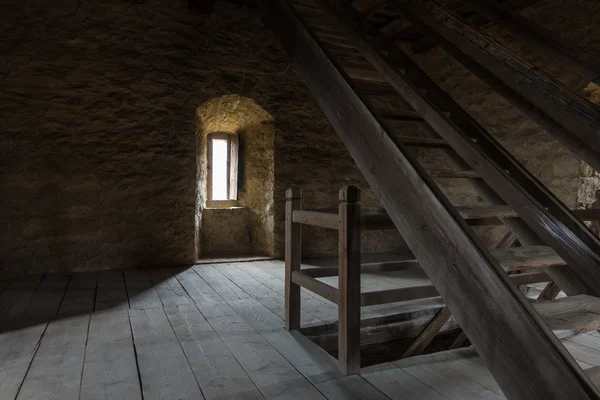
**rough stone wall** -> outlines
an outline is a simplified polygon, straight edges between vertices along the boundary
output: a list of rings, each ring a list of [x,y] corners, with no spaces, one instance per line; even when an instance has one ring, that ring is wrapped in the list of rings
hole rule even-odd
[[[228,254],[232,255],[237,254],[247,255],[253,253],[253,246],[251,238],[251,220],[250,209],[245,207],[236,207],[219,209],[215,208],[207,209],[203,210],[202,227],[201,233],[202,237],[203,254],[211,255]]]
[[[213,99],[232,94],[252,99],[273,118],[277,136],[273,155],[280,170],[274,190],[275,201],[270,211],[276,239],[254,244],[259,250],[276,254],[282,247],[284,190],[291,183],[318,182],[307,189],[307,202],[315,205],[335,203],[338,187],[361,178],[273,35],[262,26],[258,10],[220,0],[211,16],[190,15],[181,1],[146,0],[142,3],[121,1],[49,0],[42,2],[7,0],[0,5],[0,176],[1,200],[0,275],[37,272],[116,268],[192,263],[195,259],[196,225],[202,222],[196,210],[196,108]],[[321,252],[319,243],[308,236],[305,254]],[[297,168],[289,165],[298,150],[308,154]],[[311,162],[318,155],[331,156],[331,162]],[[256,159],[271,156],[259,148]],[[256,182],[250,182],[244,193],[251,193]],[[320,140],[331,145],[323,152]],[[326,195],[309,194],[322,189]]]
[[[273,233],[273,241],[265,234],[265,243],[253,243],[253,248],[273,254],[283,253],[284,189],[293,184],[304,187],[305,207],[331,207],[337,204],[337,191],[345,184],[357,184],[364,189],[363,204],[371,207],[379,204],[272,34],[261,25],[258,10],[220,0],[210,17],[190,15],[179,0],[146,0],[142,3],[115,0],[62,0],[30,1],[4,0],[0,6],[0,219],[0,275],[34,272],[116,268],[192,263],[195,257],[196,225],[202,223],[196,187],[202,189],[202,171],[197,164],[197,107],[225,95],[238,95],[252,100],[271,117],[275,135],[273,152],[258,142],[252,161],[273,156],[273,198],[260,200],[265,212],[250,215],[250,225]],[[570,206],[576,205],[580,164],[499,97],[437,49],[416,59]],[[543,21],[552,21],[556,28],[586,47],[598,50],[597,39],[597,4],[582,0],[566,3],[554,0],[535,10]],[[335,234],[317,229],[305,229],[304,255],[331,254],[337,250]],[[377,232],[364,237],[365,251],[389,251],[403,247],[398,235]],[[241,194],[251,206],[256,203],[258,181],[250,181]],[[464,204],[478,199],[457,186],[446,190]],[[257,124],[250,125],[248,131],[261,130]]]

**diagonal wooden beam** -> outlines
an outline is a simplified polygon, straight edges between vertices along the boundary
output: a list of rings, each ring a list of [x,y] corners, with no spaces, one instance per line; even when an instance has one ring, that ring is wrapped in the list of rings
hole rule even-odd
[[[380,122],[374,117],[372,109],[359,97],[340,66],[331,59],[307,29],[290,4],[283,0],[259,0],[267,23],[276,33],[317,102],[324,112],[409,246],[459,322],[477,348],[508,397],[514,399],[600,399],[600,394],[528,302],[514,287],[506,274],[428,175],[408,151],[401,146],[396,146]]]
[[[492,20],[496,20],[514,33],[553,56],[561,63],[589,81],[600,84],[600,64],[586,57],[576,44],[572,43],[568,43],[550,31],[536,24],[519,14],[497,4],[486,0],[469,0],[468,3],[475,7],[478,11],[485,15]]]
[[[600,164],[600,107],[588,101],[571,90],[557,80],[539,71],[535,67],[519,58],[491,38],[470,27],[463,21],[431,0],[411,0],[407,1],[391,0],[412,20],[431,29],[492,74],[496,78],[530,102],[558,125],[565,128],[573,138],[574,143],[565,143],[571,148],[576,147],[581,150],[581,158],[585,154],[589,155],[591,150],[596,162],[583,159],[598,169]]]
[[[426,348],[450,318],[452,314],[448,307],[444,307],[436,314],[402,356],[402,358],[405,358],[422,354]]]

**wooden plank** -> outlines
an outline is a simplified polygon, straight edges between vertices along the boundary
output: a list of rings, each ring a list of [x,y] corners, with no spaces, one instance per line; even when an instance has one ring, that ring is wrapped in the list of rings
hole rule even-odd
[[[4,291],[3,290],[0,296],[0,302],[3,306],[0,311],[0,333],[4,332],[12,323],[27,307],[31,299],[42,280],[42,276],[38,277],[30,277],[16,280],[7,284]]]
[[[242,289],[236,285],[220,273],[217,271],[218,266],[205,265],[201,266],[192,267],[200,277],[209,284],[216,293],[225,300],[236,300],[242,298],[249,298],[250,296]]]
[[[29,399],[36,398],[42,394],[45,399],[75,400],[79,398],[80,389],[90,317],[93,310],[97,278],[97,273],[82,272],[73,274],[58,314],[59,318],[49,323],[16,399]]]
[[[261,332],[261,336],[275,349],[297,370],[308,380],[315,385],[320,383],[339,379],[344,376],[339,370],[337,360],[316,344],[299,332],[295,331],[289,332],[283,329],[276,329],[269,331]]]
[[[210,324],[263,395],[268,398],[275,398],[304,399],[308,398],[325,399],[292,365],[249,325],[227,304],[223,302],[213,305],[205,306],[198,304],[200,310]]]
[[[102,311],[92,314],[90,323],[81,383],[80,400],[142,399],[141,390],[129,318],[128,309],[120,306],[127,303],[125,294],[125,303],[119,302],[118,308],[107,307]],[[119,273],[100,274],[104,286],[114,293],[122,299],[122,291],[116,289],[120,288],[124,291],[124,283],[121,271],[114,271]],[[105,300],[100,300],[101,305],[111,304]]]
[[[198,275],[194,269],[191,268],[177,273],[176,278],[196,304],[205,303],[211,303],[224,300],[214,291],[215,290]]]
[[[186,304],[193,304],[193,302],[179,282],[173,275],[175,271],[172,269],[166,268],[162,269],[154,269],[149,271],[149,274],[155,289],[164,307],[181,305]]]
[[[130,321],[136,348],[140,378],[142,383],[143,399],[204,399],[204,398],[189,364],[162,308],[155,308],[133,309],[129,311]]]
[[[346,375],[357,374],[360,370],[360,332],[361,306],[360,302],[361,286],[361,228],[360,190],[353,186],[346,186],[339,191],[339,228],[338,251],[339,256],[338,295],[339,332],[338,337],[338,359],[341,372]]]
[[[283,325],[283,320],[255,299],[240,299],[238,300],[227,300],[228,303],[244,320],[258,332],[264,331],[268,331],[281,328]]]
[[[419,286],[404,288],[392,289],[383,291],[362,293],[361,298],[361,303],[363,307],[379,304],[384,304],[439,296],[438,290],[432,285]],[[526,273],[524,274],[512,275],[508,278],[516,285],[520,285],[541,282],[545,282],[549,280],[546,274],[542,273]]]
[[[166,307],[165,311],[204,395],[207,400],[226,399],[226,398],[247,400],[264,398],[258,389],[223,342],[195,306],[187,305],[182,305],[175,307]]]
[[[320,281],[316,279],[310,277],[298,271],[294,271],[292,274],[292,282],[302,287],[307,289],[316,294],[332,302],[337,303],[339,300],[339,291],[338,289]]]
[[[448,307],[445,307],[437,313],[427,325],[415,340],[403,354],[402,358],[409,357],[422,354],[425,349],[446,323],[452,315]]]
[[[361,274],[372,274],[384,272],[401,271],[414,269],[418,269],[419,267],[416,259],[407,256],[406,260],[392,261],[388,261],[373,263],[366,263],[361,265]],[[337,276],[339,270],[337,266],[334,267],[305,268],[301,270],[302,273],[310,277],[317,278],[324,277]]]
[[[0,337],[0,393],[7,398],[12,399],[16,398],[17,394],[29,368],[32,360],[38,348],[39,341],[46,329],[49,320],[55,316],[59,308],[70,278],[68,275],[53,274],[46,276],[32,297],[26,309],[9,325],[3,328]]]
[[[293,222],[298,224],[302,224],[337,230],[338,228],[338,215],[336,214],[305,210],[295,210],[293,213]]]
[[[434,390],[401,369],[397,368],[392,368],[379,371],[360,374],[361,376],[377,389],[388,397],[393,400],[412,400],[416,399],[429,400],[447,400],[447,398],[441,395]]]
[[[534,307],[550,328],[556,330],[564,329],[573,330],[600,330],[600,299],[596,297],[585,295],[579,295],[575,296],[571,296],[552,301],[539,301],[534,303]]]
[[[456,170],[447,170],[433,169],[428,171],[431,177],[436,178],[464,178],[469,179],[480,178],[479,174],[475,171],[471,170],[460,171]]]
[[[435,363],[423,363],[402,369],[403,371],[429,386],[449,400],[498,400],[505,399],[505,397],[465,377],[453,370],[443,365]]]
[[[146,270],[125,270],[124,274],[129,301],[129,305],[130,309],[135,309],[139,310],[148,308],[163,307],[159,297]]]
[[[375,388],[361,377],[356,375],[334,380],[318,384],[317,387],[329,400],[362,400],[366,399],[373,400],[387,400],[389,398]]]
[[[127,310],[129,307],[127,292],[123,272],[124,271],[100,271],[98,274],[98,283],[95,307],[95,311],[112,310]]]
[[[495,249],[491,251],[502,267],[507,271],[523,270],[524,269],[555,266],[565,265],[565,261],[560,257],[556,253],[552,248],[545,246],[525,246],[511,248]]]

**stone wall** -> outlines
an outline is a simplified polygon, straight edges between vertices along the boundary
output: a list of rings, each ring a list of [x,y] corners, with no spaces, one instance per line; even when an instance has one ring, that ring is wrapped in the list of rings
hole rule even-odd
[[[119,268],[192,263],[196,256],[195,243],[201,241],[196,229],[197,207],[196,156],[197,107],[225,95],[237,95],[251,99],[272,117],[278,138],[272,151],[280,169],[271,209],[250,217],[256,221],[271,213],[271,226],[265,233],[265,243],[254,243],[257,250],[268,253],[278,253],[283,224],[283,192],[289,184],[307,184],[307,204],[335,204],[338,187],[362,179],[275,38],[262,26],[258,10],[220,0],[211,16],[190,15],[180,1],[147,0],[143,3],[109,0],[98,2],[70,0],[31,2],[7,0],[0,7],[0,151],[0,186],[2,190],[0,248],[0,275],[38,272]],[[322,252],[319,241],[307,236],[306,254]],[[245,192],[250,203],[255,204],[257,182],[249,182]],[[306,164],[291,166],[297,150],[304,151]],[[331,162],[312,162],[318,155],[331,156]],[[321,147],[321,140],[329,146],[325,152]]]
[[[0,275],[54,271],[118,268],[193,263],[202,231],[202,170],[197,163],[202,147],[195,139],[199,128],[197,108],[229,94],[250,99],[269,116],[274,139],[272,149],[259,140],[247,160],[246,170],[261,169],[258,160],[272,157],[274,168],[256,172],[274,178],[248,180],[240,195],[249,207],[252,250],[279,255],[283,253],[284,191],[291,184],[303,186],[305,207],[331,207],[337,205],[337,192],[342,185],[356,184],[364,188],[363,205],[380,205],[272,34],[262,26],[257,9],[220,0],[211,16],[190,15],[179,0],[146,0],[142,3],[123,1],[51,0],[32,2],[5,0],[0,7],[0,188],[2,192],[0,207]],[[570,206],[576,205],[581,165],[499,97],[437,49],[416,59],[447,89]],[[583,0],[572,0],[573,8],[554,0],[531,12],[545,22],[561,16],[555,27],[597,52],[597,12],[583,12],[593,5]],[[305,229],[304,255],[330,254],[336,252],[336,238],[333,232]],[[399,250],[404,246],[397,234],[372,233],[363,238],[366,252]],[[463,203],[479,200],[457,185],[445,189]],[[245,125],[245,133],[261,136],[264,127],[262,123]],[[565,77],[574,88],[582,83]]]

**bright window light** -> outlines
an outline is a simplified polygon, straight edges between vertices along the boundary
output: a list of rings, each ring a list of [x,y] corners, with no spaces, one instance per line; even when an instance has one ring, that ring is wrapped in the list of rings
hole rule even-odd
[[[228,200],[228,141],[224,139],[212,139],[212,158],[211,162],[212,168],[212,200]]]

